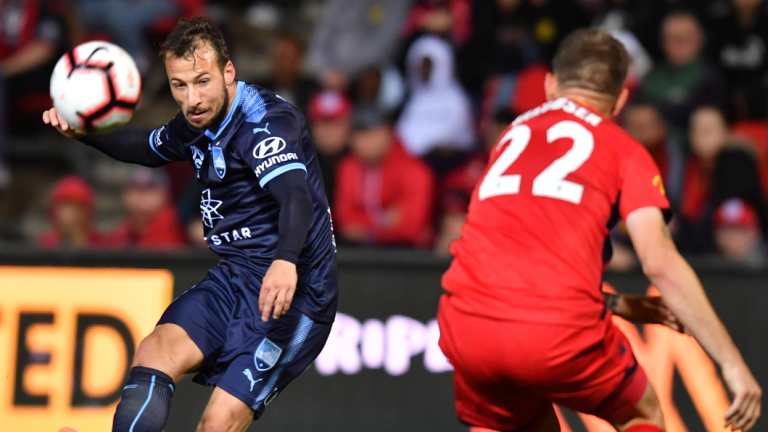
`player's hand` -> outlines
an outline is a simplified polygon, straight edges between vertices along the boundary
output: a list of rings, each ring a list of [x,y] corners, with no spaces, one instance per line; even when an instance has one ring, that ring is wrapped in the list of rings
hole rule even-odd
[[[747,366],[742,360],[734,365],[723,365],[722,370],[722,374],[725,381],[733,396],[733,400],[729,408],[725,414],[725,427],[733,430],[748,431],[753,427],[760,415],[762,390]]]
[[[58,113],[55,107],[53,107],[43,112],[42,119],[44,123],[52,126],[60,133],[66,137],[76,139],[84,136],[84,134],[71,128],[63,118]]]
[[[674,314],[663,302],[662,298],[658,296],[651,296],[624,294],[616,294],[616,300],[612,308],[613,313],[632,322],[651,324],[660,324],[665,325],[679,332],[684,332],[684,327]]]
[[[285,314],[289,310],[296,288],[298,278],[295,264],[285,260],[276,259],[271,265],[267,271],[263,279],[259,297],[259,307],[262,321],[267,322],[271,315],[274,319],[278,319]]]

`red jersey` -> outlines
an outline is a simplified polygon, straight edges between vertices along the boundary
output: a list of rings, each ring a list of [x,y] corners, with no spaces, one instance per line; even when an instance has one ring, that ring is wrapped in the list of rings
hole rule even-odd
[[[454,259],[443,279],[443,286],[455,307],[465,312],[496,319],[581,325],[594,324],[604,312],[601,281],[604,264],[603,253],[610,226],[636,209],[650,206],[665,209],[669,206],[658,169],[646,149],[612,121],[566,98],[561,98],[546,103],[519,116],[503,134],[491,154],[488,167],[474,191],[461,237],[450,247]]]

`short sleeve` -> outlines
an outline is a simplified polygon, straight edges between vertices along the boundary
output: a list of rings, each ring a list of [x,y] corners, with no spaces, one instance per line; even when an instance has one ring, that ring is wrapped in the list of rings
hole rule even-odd
[[[302,139],[304,135],[304,123],[302,117],[297,113],[286,109],[266,115],[258,124],[249,124],[250,139],[246,140],[246,145],[240,149],[242,157],[253,171],[261,188],[265,187],[270,181],[288,171],[297,170],[307,171],[301,147]]]
[[[634,152],[624,161],[622,186],[619,201],[619,210],[623,220],[634,210],[645,207],[656,207],[668,214],[669,205],[662,178],[655,163],[647,151],[638,145]]]
[[[152,130],[149,134],[148,139],[148,146],[152,152],[167,162],[176,161],[182,161],[187,159],[184,149],[185,136],[184,132],[186,128],[185,121],[182,115],[178,114],[174,119],[164,125]]]

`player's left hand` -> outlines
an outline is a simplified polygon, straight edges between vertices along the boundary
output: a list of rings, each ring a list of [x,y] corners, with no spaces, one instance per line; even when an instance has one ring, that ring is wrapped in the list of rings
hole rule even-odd
[[[636,323],[657,324],[665,325],[679,332],[684,332],[684,327],[674,314],[663,302],[662,298],[658,296],[651,296],[624,294],[617,294],[616,300],[613,305],[612,309],[613,313],[626,319]]]
[[[273,319],[278,319],[286,313],[289,309],[296,289],[298,276],[295,264],[285,260],[276,259],[271,265],[267,271],[262,281],[259,299],[259,307],[262,321],[267,322],[271,315]]]

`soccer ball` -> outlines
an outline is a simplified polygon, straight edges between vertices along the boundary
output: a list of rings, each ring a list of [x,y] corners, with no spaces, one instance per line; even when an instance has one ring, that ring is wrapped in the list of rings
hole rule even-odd
[[[91,41],[79,45],[65,53],[58,61],[54,68],[50,83],[50,95],[57,110],[71,128],[83,132],[104,132],[127,123],[132,116],[141,94],[141,78],[133,59],[126,51],[114,44],[102,41]]]

